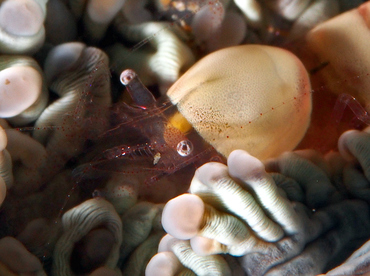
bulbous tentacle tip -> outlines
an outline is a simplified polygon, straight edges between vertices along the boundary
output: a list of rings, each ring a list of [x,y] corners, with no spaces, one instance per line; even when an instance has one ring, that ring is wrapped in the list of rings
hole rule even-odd
[[[183,262],[175,253],[173,249],[174,244],[179,240],[168,234],[161,239],[161,240],[158,246],[158,254],[152,257],[148,264],[146,268],[145,274],[146,276],[151,275],[166,275],[170,276],[175,275],[187,275],[191,276],[196,275],[189,269],[184,267]],[[186,243],[189,241],[182,241]],[[180,255],[181,258],[181,252]]]
[[[366,154],[370,151],[370,147],[369,143],[370,139],[370,134],[366,131],[350,130],[343,133],[340,137],[338,141],[338,145],[339,151],[344,158],[349,161],[356,159],[359,159],[360,155]]]
[[[196,195],[190,194],[183,194],[169,201],[164,207],[162,217],[162,221],[163,227],[167,233],[179,239],[189,239],[195,236],[198,232],[201,227],[201,225],[205,208],[203,201]]]
[[[229,172],[230,176],[241,181],[249,179],[265,173],[265,167],[263,163],[258,159],[254,157],[247,152],[243,150],[234,150],[229,155],[227,163],[229,168]]]
[[[6,1],[2,3],[0,11],[0,28],[2,28],[8,33],[15,36],[32,36],[36,34],[42,27],[44,19],[44,12],[38,3],[35,1],[15,0],[17,1]],[[15,17],[18,20],[14,20]]]
[[[177,272],[183,267],[182,265],[176,256],[173,252],[161,252],[152,257],[147,266],[145,271],[145,275],[147,276],[166,275],[166,276],[177,275]]]
[[[81,56],[84,49],[86,49],[86,44],[79,42],[67,42],[69,43],[64,43],[57,46],[52,49],[48,54],[45,60],[44,65],[44,69],[45,77],[48,83],[50,83],[61,74],[72,68],[78,61]]]
[[[174,239],[174,237],[169,234],[167,234],[163,236],[159,243],[158,248],[158,253],[163,252],[171,251],[170,244],[172,239]]]
[[[221,255],[200,256],[195,253],[191,247],[190,241],[186,240],[181,240],[174,238],[169,242],[169,248],[180,262],[182,266],[178,268],[177,274],[165,274],[161,273],[156,275],[203,275],[226,276],[231,276],[232,274],[231,269],[225,259]]]
[[[32,54],[38,51],[43,45],[45,38],[45,33],[44,22],[46,11],[46,1],[45,1],[14,0],[16,1],[2,1],[0,9],[0,31],[1,35],[0,44],[0,52],[10,54]]]
[[[227,253],[227,248],[219,242],[216,240],[200,236],[196,236],[190,239],[190,243],[191,247],[196,254],[200,256],[214,255],[215,254]]]
[[[228,170],[227,166],[221,163],[217,162],[209,162],[199,167],[195,173],[192,183],[190,187],[191,192],[193,193],[196,191],[191,189],[193,188],[193,187],[197,189],[201,186],[204,186],[208,188],[212,189],[212,184],[210,183],[217,183],[219,179],[221,179],[227,176],[228,174]]]
[[[0,81],[1,85],[0,94],[0,98],[2,99],[0,109],[0,117],[8,119],[12,124],[18,126],[27,124],[37,119],[44,109],[47,104],[48,98],[47,88],[46,88],[42,71],[35,59],[24,56],[20,56],[2,55],[0,59]]]

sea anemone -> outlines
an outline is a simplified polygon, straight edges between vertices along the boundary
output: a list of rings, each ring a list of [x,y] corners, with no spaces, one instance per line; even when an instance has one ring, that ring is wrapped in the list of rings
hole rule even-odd
[[[325,272],[338,266],[369,237],[369,132],[362,129],[370,122],[368,89],[369,75],[367,48],[369,2],[360,1],[256,0],[125,0],[100,1],[90,0],[5,0],[0,5],[0,95],[0,200],[1,207],[0,274],[39,274],[140,275],[146,274],[227,275],[312,275]],[[335,271],[352,273],[366,267],[368,246],[364,246]],[[122,93],[121,78],[129,93]]]
[[[370,226],[367,218],[369,214],[369,206],[360,200],[342,199],[332,192],[326,192],[328,186],[335,190],[330,184],[320,180],[319,174],[314,174],[321,185],[307,189],[304,179],[297,175],[293,177],[307,195],[309,208],[303,203],[288,200],[287,194],[282,187],[276,185],[271,175],[265,172],[263,163],[242,150],[236,150],[231,153],[228,159],[228,167],[219,163],[207,163],[197,170],[190,187],[191,194],[181,195],[169,201],[165,206],[162,217],[164,229],[172,236],[175,244],[186,244],[188,253],[184,251],[177,251],[176,247],[171,246],[165,251],[173,251],[182,265],[191,269],[198,274],[197,270],[186,257],[192,254],[198,256],[205,267],[211,267],[221,262],[215,259],[211,261],[201,257],[227,253],[234,256],[242,256],[239,261],[248,275],[284,275],[301,274],[310,275],[320,273],[341,258],[341,254],[348,251],[347,243],[354,239],[367,239]],[[322,187],[323,193],[313,204],[310,193],[314,189],[319,195]],[[154,264],[149,263],[148,269],[156,265],[158,257],[153,257]],[[291,164],[297,162],[296,156],[292,156]],[[302,176],[307,173],[301,170]],[[327,254],[322,251],[327,248]],[[342,139],[349,135],[344,134]],[[317,167],[317,172],[322,169]],[[176,265],[177,269],[182,266]]]

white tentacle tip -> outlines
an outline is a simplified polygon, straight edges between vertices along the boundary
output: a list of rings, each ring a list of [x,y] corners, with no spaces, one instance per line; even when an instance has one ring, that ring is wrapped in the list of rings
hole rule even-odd
[[[162,252],[153,256],[151,260],[149,262],[146,268],[145,273],[146,276],[169,276],[176,275],[178,271],[183,267],[173,252]]]
[[[210,187],[212,186],[212,183],[214,183],[221,179],[225,178],[225,176],[228,176],[228,170],[227,166],[221,163],[217,162],[209,162],[199,167],[195,173],[192,183],[195,182],[199,182],[203,185]]]
[[[37,70],[30,66],[14,66],[5,69],[0,72],[0,79],[1,89],[0,96],[3,100],[0,105],[0,117],[7,118],[15,116],[19,114],[34,104],[38,99],[42,91],[42,77]]]
[[[233,150],[230,154],[227,161],[229,169],[229,173],[231,177],[242,180],[250,179],[251,178],[255,179],[256,177],[259,178],[261,174],[265,174],[265,167],[263,163],[258,159],[254,157],[247,152],[243,150]]]
[[[162,217],[162,224],[165,231],[174,237],[180,239],[189,239],[196,235],[200,229],[203,217],[205,207],[203,202],[198,196],[191,194],[183,194],[169,201],[165,206],[163,210]]]
[[[172,236],[168,234],[166,234],[160,241],[158,247],[158,253],[163,252],[171,252],[171,240],[172,242],[175,238]]]
[[[8,33],[15,36],[32,36],[36,34],[42,28],[44,19],[44,14],[40,6],[36,1],[19,0],[11,1],[5,1],[1,4],[0,13],[0,28],[4,29]]]
[[[190,244],[192,248],[192,249],[197,255],[201,256],[205,256],[223,253],[222,247],[221,243],[215,240],[200,236],[196,236],[192,238],[191,237]]]

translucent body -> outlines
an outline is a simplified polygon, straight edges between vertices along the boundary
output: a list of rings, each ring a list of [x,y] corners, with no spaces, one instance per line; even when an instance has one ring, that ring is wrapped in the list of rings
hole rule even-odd
[[[285,50],[268,46],[254,45],[243,45],[220,50],[205,57],[186,72],[169,90],[167,94],[183,115],[192,125],[201,136],[226,157],[234,149],[243,149],[260,159],[276,156],[285,151],[294,149],[304,135],[310,122],[311,104],[310,84],[306,70],[297,57]]]
[[[356,98],[348,94],[341,94],[339,96],[333,111],[333,117],[339,122],[343,114],[345,107],[348,106],[356,117],[359,120],[363,122],[367,125],[370,125],[370,116],[366,110],[356,99]]]
[[[150,91],[143,85],[134,71],[127,69],[121,75],[121,81],[126,87],[132,99],[131,105],[124,103],[118,103],[112,106],[110,126],[107,131],[100,134],[96,139],[92,139],[91,145],[85,150],[86,154],[82,156],[79,166],[74,170],[73,175],[78,182],[82,182],[86,179],[91,179],[109,176],[111,174],[119,174],[125,182],[133,184],[141,195],[147,194],[149,198],[155,201],[162,200],[164,196],[155,196],[161,193],[162,177],[171,175],[190,165],[191,172],[198,166],[217,155],[214,149],[209,145],[197,134],[169,101],[156,100]],[[178,186],[166,190],[182,190],[187,187],[183,185],[184,181],[179,181]]]

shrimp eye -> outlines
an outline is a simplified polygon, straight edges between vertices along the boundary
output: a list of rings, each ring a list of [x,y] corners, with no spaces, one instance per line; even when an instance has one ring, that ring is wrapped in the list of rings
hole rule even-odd
[[[193,144],[188,140],[181,140],[177,145],[177,151],[179,155],[184,157],[189,155],[193,150]]]
[[[136,77],[136,73],[132,70],[130,69],[128,69],[126,70],[121,73],[120,80],[123,85],[128,85],[131,81],[133,79]]]

